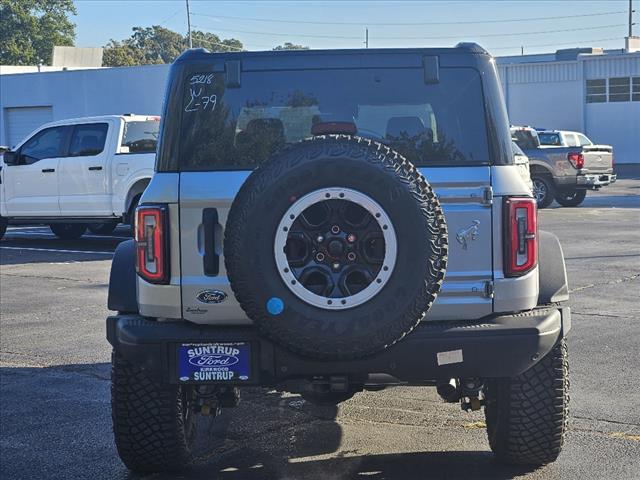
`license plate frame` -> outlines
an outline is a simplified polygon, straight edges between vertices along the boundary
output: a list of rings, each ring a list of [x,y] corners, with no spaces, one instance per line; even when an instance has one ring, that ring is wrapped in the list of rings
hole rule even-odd
[[[246,383],[251,381],[252,377],[251,367],[252,361],[252,351],[250,342],[242,341],[234,342],[229,340],[224,342],[203,342],[181,343],[176,347],[177,371],[177,378],[179,383]]]

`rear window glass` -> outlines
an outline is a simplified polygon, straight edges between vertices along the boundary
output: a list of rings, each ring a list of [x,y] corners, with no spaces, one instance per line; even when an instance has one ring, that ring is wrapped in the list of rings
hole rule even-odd
[[[121,146],[121,153],[155,153],[159,134],[159,119],[155,120],[141,121],[131,121],[125,122],[124,131]]]
[[[512,129],[511,133],[512,139],[520,148],[525,150],[538,148],[541,142],[536,131],[528,129]]]
[[[540,133],[539,135],[540,143],[543,145],[555,146],[559,146],[561,145],[561,141],[560,136],[558,133]]]
[[[425,84],[422,69],[398,69],[314,70],[243,72],[241,88],[225,88],[224,74],[203,72],[191,75],[184,93],[181,132],[180,170],[252,169],[274,152],[286,145],[333,129],[336,123],[358,135],[378,140],[394,148],[418,166],[468,163],[486,164],[489,160],[482,89],[479,75],[475,70],[466,68],[441,69],[439,84]]]

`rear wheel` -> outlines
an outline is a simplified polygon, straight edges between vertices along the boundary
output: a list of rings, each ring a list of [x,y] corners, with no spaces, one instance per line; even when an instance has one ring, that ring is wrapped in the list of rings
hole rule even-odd
[[[550,176],[538,174],[532,175],[533,193],[537,203],[538,208],[542,209],[550,206],[554,199],[555,193],[555,187]]]
[[[561,190],[556,194],[555,199],[559,204],[565,207],[575,207],[579,205],[583,202],[585,198],[587,193],[585,189],[573,189],[569,190]]]
[[[59,224],[51,224],[50,227],[51,231],[60,239],[69,240],[78,239],[86,232],[87,226],[86,224],[74,223],[61,223]]]
[[[568,370],[568,355],[565,341],[561,340],[546,356],[530,369],[517,377],[488,380],[485,393],[486,401],[485,413],[488,437],[491,448],[500,461],[511,464],[520,464],[541,465],[555,461],[562,448],[568,420],[569,385]]]
[[[116,228],[118,224],[118,221],[109,221],[111,222],[93,224],[89,224],[88,229],[91,233],[102,235],[108,235],[112,233]]]
[[[180,469],[190,463],[196,434],[196,425],[192,397],[192,388],[182,386],[158,383],[148,377],[143,371],[114,352],[112,356],[112,380],[111,395],[113,428],[117,450],[122,461],[131,470],[143,473],[149,473]]]

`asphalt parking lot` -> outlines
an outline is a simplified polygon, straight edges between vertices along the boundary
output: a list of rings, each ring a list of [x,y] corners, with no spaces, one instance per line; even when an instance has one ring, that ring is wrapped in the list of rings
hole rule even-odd
[[[556,463],[536,470],[501,466],[494,461],[488,447],[482,413],[466,414],[457,405],[443,404],[432,388],[398,388],[376,393],[362,393],[335,409],[314,407],[295,396],[255,390],[245,392],[240,406],[206,425],[215,445],[200,450],[194,467],[177,478],[194,479],[256,479],[260,478],[317,479],[371,478],[376,479],[438,478],[625,479],[639,478],[640,467],[640,358],[637,353],[640,334],[640,178],[621,180],[603,191],[590,194],[580,208],[552,208],[540,211],[540,227],[561,237],[570,280],[573,329],[569,338],[571,377],[571,419],[564,452]],[[0,477],[8,479],[65,479],[70,478],[117,479],[134,478],[119,461],[112,438],[109,399],[109,347],[103,335],[110,258],[117,244],[131,235],[123,226],[110,236],[89,235],[74,243],[58,240],[44,227],[10,227],[0,246],[0,410]],[[154,479],[174,477],[155,474]]]

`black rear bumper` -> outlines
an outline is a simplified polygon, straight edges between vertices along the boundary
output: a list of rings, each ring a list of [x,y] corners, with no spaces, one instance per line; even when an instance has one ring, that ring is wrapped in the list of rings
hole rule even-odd
[[[254,327],[217,327],[198,325],[184,321],[174,322],[160,322],[135,315],[120,315],[107,317],[107,338],[117,353],[146,370],[150,377],[162,382],[177,383],[177,345],[185,343],[228,342],[250,342],[252,354],[252,380],[241,384],[275,386],[292,379],[336,375],[362,380],[369,376],[382,374],[409,384],[424,384],[439,379],[481,377],[507,377],[517,375],[527,370],[547,354],[571,327],[570,308],[558,308],[540,308],[517,314],[491,316],[475,321],[423,322],[401,341],[382,352],[359,360],[341,361],[325,361],[299,356],[260,336]]]

